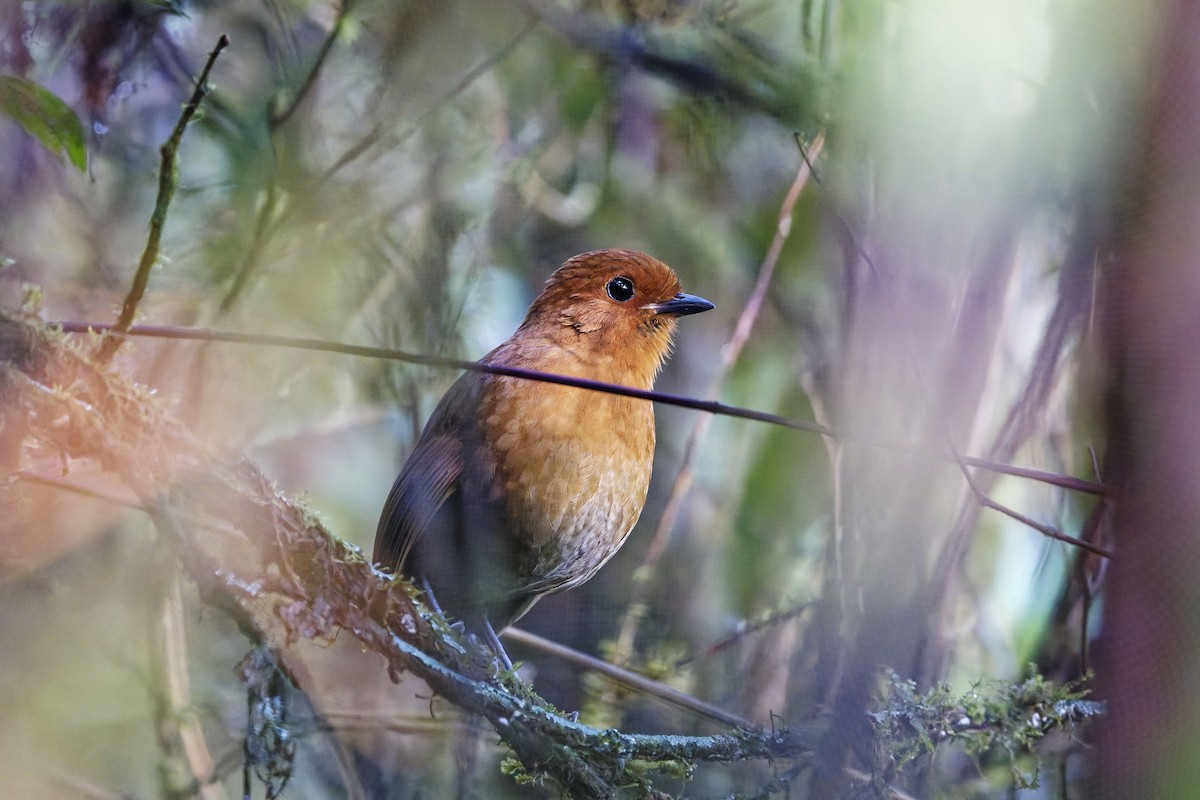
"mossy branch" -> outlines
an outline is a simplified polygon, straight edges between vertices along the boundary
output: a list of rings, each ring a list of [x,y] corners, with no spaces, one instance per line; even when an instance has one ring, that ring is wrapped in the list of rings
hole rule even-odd
[[[174,541],[187,575],[199,586],[204,601],[227,612],[251,640],[279,646],[302,639],[328,640],[337,635],[352,635],[367,649],[382,655],[393,678],[406,671],[423,679],[438,694],[463,709],[486,718],[532,777],[551,776],[574,797],[614,797],[618,784],[633,779],[624,769],[627,761],[675,764],[804,758],[819,733],[813,726],[773,732],[744,730],[713,736],[636,735],[584,726],[554,709],[511,674],[498,672],[491,654],[465,641],[417,603],[413,586],[377,571],[358,550],[341,541],[298,505],[282,495],[251,461],[215,454],[172,418],[152,395],[35,320],[0,315],[0,408],[5,410],[4,433],[20,442],[10,453],[34,452],[63,459],[85,459],[115,474],[141,498],[162,533]],[[14,473],[19,466],[10,459],[5,470]]]
[[[998,758],[1008,764],[1014,784],[1019,788],[1032,788],[1038,786],[1039,770],[1036,760],[1040,740],[1054,732],[1074,734],[1077,726],[1105,712],[1105,703],[1086,699],[1088,692],[1081,684],[1058,684],[1041,677],[1031,666],[1030,677],[1015,683],[996,681],[985,686],[975,686],[961,694],[952,693],[946,685],[938,685],[925,692],[919,692],[914,682],[892,675],[888,695],[882,707],[869,715],[882,753],[893,768],[903,771],[933,755],[939,746],[953,741],[978,762]],[[1031,773],[1022,771],[1018,759],[1028,756],[1036,759]]]

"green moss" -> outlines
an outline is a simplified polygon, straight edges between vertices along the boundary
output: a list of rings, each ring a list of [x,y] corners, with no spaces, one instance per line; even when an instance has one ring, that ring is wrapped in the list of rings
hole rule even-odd
[[[1031,676],[1017,683],[997,681],[972,686],[968,691],[957,696],[943,683],[922,694],[913,682],[891,674],[889,691],[881,709],[870,714],[884,759],[901,772],[918,769],[941,746],[956,746],[973,759],[981,768],[1000,762],[1007,763],[1015,786],[1030,789],[1038,785],[1040,764],[1037,751],[1038,743],[1052,731],[1072,732],[1079,724],[1104,712],[1104,703],[1085,699],[1089,691],[1084,682],[1057,684],[1036,673],[1030,668]]]

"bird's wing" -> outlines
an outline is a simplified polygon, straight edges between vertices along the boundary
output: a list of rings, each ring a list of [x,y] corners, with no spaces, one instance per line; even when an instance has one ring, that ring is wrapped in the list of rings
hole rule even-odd
[[[414,544],[429,528],[437,512],[455,491],[463,466],[463,444],[453,437],[444,435],[423,436],[395,481],[382,511],[376,534],[373,561],[395,571],[401,570]]]
[[[467,452],[476,436],[479,383],[478,376],[469,372],[458,380],[445,395],[428,422],[414,450],[405,463],[395,481],[384,506],[377,528],[373,558],[374,562],[399,573],[415,544],[429,529],[440,509],[459,488],[467,459]]]

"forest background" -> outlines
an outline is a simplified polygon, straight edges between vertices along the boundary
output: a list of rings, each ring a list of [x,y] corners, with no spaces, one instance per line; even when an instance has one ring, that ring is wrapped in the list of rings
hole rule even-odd
[[[705,0],[446,2],[125,2],[9,2],[0,7],[0,301],[4,316],[0,512],[0,791],[13,798],[261,795],[383,797],[618,795],[710,797],[1193,797],[1200,783],[1200,699],[1191,668],[1200,652],[1199,463],[1200,219],[1200,15],[1186,3]],[[508,336],[552,269],[572,254],[606,246],[643,250],[666,262],[717,310],[686,320],[659,390],[724,405],[717,414],[660,402],[655,476],[646,510],[626,548],[585,588],[541,602],[519,627],[661,681],[724,710],[724,723],[638,693],[519,639],[510,645],[534,691],[593,730],[726,735],[741,720],[790,740],[757,752],[657,751],[595,763],[586,745],[563,745],[538,758],[405,677],[398,687],[361,632],[304,627],[312,601],[289,618],[264,612],[233,578],[236,558],[214,570],[190,548],[223,535],[285,536],[231,513],[258,475],[261,495],[367,553],[393,475],[457,369],[341,348],[287,347],[260,337],[293,337],[470,361]],[[124,303],[137,324],[247,334],[248,342],[106,338],[71,332],[114,323]],[[183,478],[176,470],[180,448],[252,470]],[[284,595],[310,578],[279,562],[263,578]]]

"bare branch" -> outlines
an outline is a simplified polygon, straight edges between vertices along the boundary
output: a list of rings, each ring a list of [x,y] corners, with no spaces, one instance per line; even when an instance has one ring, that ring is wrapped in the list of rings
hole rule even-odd
[[[583,668],[594,671],[615,682],[661,700],[679,708],[695,713],[722,724],[734,727],[753,728],[753,723],[743,718],[665,685],[569,647],[518,628],[510,627],[503,634],[505,639],[531,646]]]
[[[1073,545],[1099,556],[1111,559],[1113,555],[1112,551],[1086,540],[1064,534],[1056,528],[1039,522],[995,501],[979,488],[965,461],[959,460],[958,464],[970,488],[980,506],[997,511],[1035,530],[1052,539]]]
[[[60,322],[53,325],[67,333],[107,333],[113,335],[271,346],[334,353],[359,357],[387,359],[426,366],[443,367],[541,381],[619,395],[770,424],[870,446],[952,462],[960,461],[969,466],[1027,479],[1093,495],[1106,495],[1109,489],[1104,485],[1066,475],[969,456],[958,456],[948,451],[940,452],[909,444],[872,439],[864,435],[835,429],[810,421],[791,418],[717,402],[525,369],[407,352],[392,349],[346,344],[313,339],[168,326],[133,326],[127,331],[116,331],[112,325],[100,323]]]
[[[228,37],[222,34],[198,77],[193,94],[186,104],[172,132],[160,149],[161,158],[157,198],[151,217],[147,242],[140,259],[133,282],[114,327],[115,331],[127,331],[132,324],[137,308],[148,284],[150,274],[159,257],[161,236],[166,222],[167,212],[178,182],[177,155],[184,131],[199,109],[200,104],[208,91],[207,79],[216,59],[229,43]],[[97,354],[97,361],[102,364],[112,357],[123,341],[118,338],[104,340]]]
[[[331,29],[325,38],[317,55],[302,84],[286,104],[270,110],[268,118],[268,127],[272,132],[287,122],[312,89],[337,39],[344,27],[347,16],[355,0],[343,0],[337,17]]]

